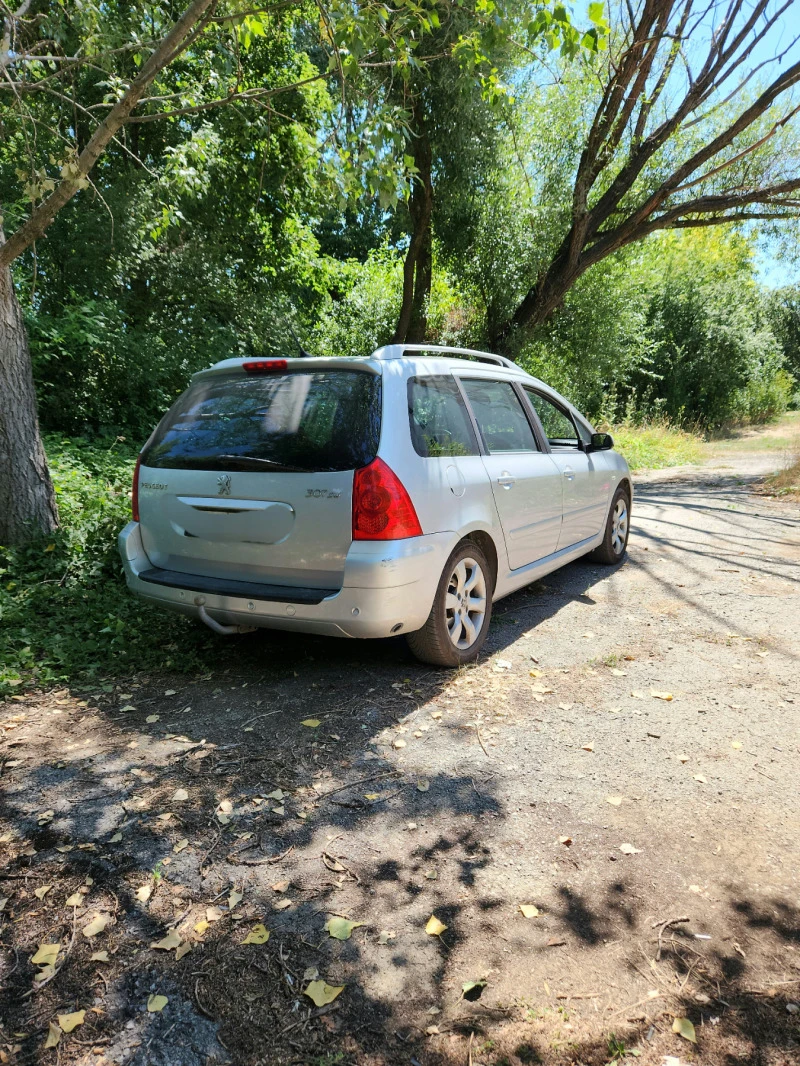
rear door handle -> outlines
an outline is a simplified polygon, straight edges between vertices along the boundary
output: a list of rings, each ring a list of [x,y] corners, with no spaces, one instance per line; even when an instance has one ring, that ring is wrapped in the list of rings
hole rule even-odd
[[[506,489],[510,489],[515,483],[516,478],[505,471],[497,480],[497,483]]]
[[[573,480],[575,475],[573,469],[569,467],[565,467],[563,471],[563,476],[569,480]]]

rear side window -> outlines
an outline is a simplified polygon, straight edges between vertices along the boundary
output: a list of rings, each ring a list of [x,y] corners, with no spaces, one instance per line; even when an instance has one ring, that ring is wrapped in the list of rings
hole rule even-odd
[[[539,416],[545,435],[551,447],[558,448],[568,447],[573,448],[578,448],[578,438],[576,428],[572,418],[548,399],[529,388],[525,388],[526,395]]]
[[[443,376],[413,377],[408,382],[409,418],[412,442],[416,452],[422,457],[435,457],[479,454],[475,433],[458,386],[453,377]]]
[[[349,470],[368,465],[377,453],[380,433],[381,377],[362,371],[319,370],[259,376],[236,374],[200,379],[181,396],[161,422],[142,455],[142,463],[148,467],[232,470],[315,472]]]
[[[463,379],[462,384],[490,454],[514,451],[538,451],[537,445],[529,422],[518,397],[509,382],[473,379]]]

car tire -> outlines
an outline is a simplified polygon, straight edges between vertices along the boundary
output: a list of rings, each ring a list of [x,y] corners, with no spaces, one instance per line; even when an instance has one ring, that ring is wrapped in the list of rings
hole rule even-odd
[[[473,542],[465,541],[458,544],[450,556],[440,578],[429,617],[422,629],[407,635],[407,642],[414,656],[423,662],[442,667],[457,667],[477,658],[486,640],[492,611],[493,573],[482,551]]]
[[[591,553],[590,558],[594,561],[607,565],[614,565],[619,563],[624,556],[627,546],[630,529],[631,499],[630,491],[624,483],[618,487],[613,497],[604,532],[603,540],[598,548]]]

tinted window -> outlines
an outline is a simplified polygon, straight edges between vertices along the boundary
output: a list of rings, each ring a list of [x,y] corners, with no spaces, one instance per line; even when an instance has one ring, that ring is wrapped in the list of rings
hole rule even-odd
[[[462,383],[487,447],[490,453],[514,451],[536,451],[537,447],[532,430],[517,395],[509,382],[463,379]]]
[[[525,391],[541,422],[546,437],[552,447],[578,447],[578,439],[575,425],[570,417],[560,408],[540,394],[526,387]]]
[[[259,376],[239,374],[202,378],[181,396],[159,425],[141,458],[144,465],[152,467],[236,470],[336,471],[354,469],[368,464],[376,455],[379,443],[381,386],[379,376],[357,371],[322,370]]]
[[[448,376],[412,377],[408,383],[409,420],[412,440],[416,452],[423,457],[470,455],[478,454],[478,447],[473,428],[459,389],[454,379]]]

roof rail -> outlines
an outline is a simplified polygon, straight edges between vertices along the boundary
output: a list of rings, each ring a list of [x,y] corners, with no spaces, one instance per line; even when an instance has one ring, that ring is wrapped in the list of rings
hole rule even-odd
[[[524,372],[517,364],[503,356],[472,349],[420,344],[391,344],[382,347],[373,352],[371,358],[382,360],[397,359],[402,358],[409,352],[428,352],[437,355],[453,355],[469,357],[480,361],[513,369]]]

